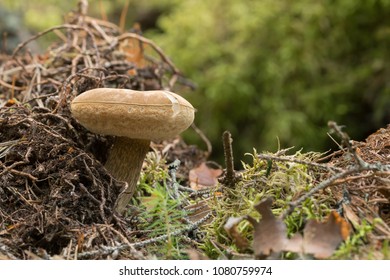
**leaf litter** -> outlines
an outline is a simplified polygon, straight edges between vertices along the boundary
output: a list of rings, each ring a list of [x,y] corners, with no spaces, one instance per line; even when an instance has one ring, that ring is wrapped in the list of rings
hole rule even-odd
[[[0,61],[0,259],[103,259],[122,258],[135,259],[150,258],[150,244],[171,240],[169,234],[150,239],[147,232],[139,229],[137,208],[129,205],[129,216],[117,216],[112,210],[115,200],[123,185],[108,174],[103,165],[112,142],[112,138],[92,134],[79,125],[70,115],[69,104],[73,97],[86,90],[98,87],[115,87],[142,90],[193,87],[155,43],[143,37],[139,30],[123,33],[114,24],[87,16],[81,5],[80,10],[70,16],[64,25],[54,27],[40,33],[18,46],[12,56],[1,55]],[[232,138],[225,132],[223,139],[227,169],[206,165],[208,153],[188,145],[178,138],[170,142],[152,143],[152,150],[169,162],[180,159],[181,163],[170,178],[164,166],[154,178],[177,187],[180,197],[179,210],[188,212],[175,223],[186,225],[181,229],[173,229],[172,235],[186,237],[188,257],[193,259],[310,258],[389,258],[387,251],[390,239],[390,167],[390,126],[380,129],[364,142],[351,141],[336,123],[331,123],[329,128],[341,138],[340,150],[329,154],[296,152],[289,155],[290,149],[279,150],[275,153],[252,153],[252,164],[244,163],[241,171],[233,170]],[[50,32],[58,33],[60,40],[40,55],[32,55],[26,49],[27,44]],[[153,173],[153,162],[146,161],[146,169]],[[145,191],[141,188],[138,192],[141,196]]]
[[[169,89],[174,86],[181,87],[192,86],[156,44],[138,32],[123,32],[114,24],[87,16],[84,8],[70,14],[65,24],[53,27],[36,35],[19,45],[10,56],[2,55],[0,59],[0,256],[11,259],[52,258],[56,256],[66,259],[89,258],[118,258],[118,250],[112,250],[112,254],[102,254],[99,248],[114,246],[134,239],[127,228],[133,224],[130,218],[117,215],[112,209],[124,183],[116,181],[103,166],[112,143],[112,138],[90,133],[72,118],[69,108],[70,101],[77,95],[89,89],[100,87],[112,87],[142,90]],[[59,40],[51,45],[43,54],[36,55],[30,54],[27,48],[28,43],[50,33],[59,34]],[[143,258],[131,246],[122,252],[122,258]],[[183,142],[177,152],[189,149]],[[154,148],[158,150],[163,143],[154,143]],[[172,153],[167,151],[167,158]]]
[[[314,153],[303,154],[299,151],[292,155],[285,155],[285,149],[276,153],[252,154],[253,164],[244,164],[243,181],[237,186],[237,190],[228,190],[235,193],[244,192],[246,197],[251,197],[249,203],[235,204],[235,211],[224,225],[228,236],[237,247],[237,251],[248,250],[247,242],[251,242],[250,251],[256,258],[314,258],[318,259],[335,258],[367,258],[370,254],[380,259],[388,257],[387,248],[390,237],[388,212],[383,211],[389,207],[388,193],[390,169],[389,161],[390,133],[390,126],[371,135],[365,142],[350,141],[346,133],[338,133],[342,140],[351,144],[329,155],[313,154]],[[248,186],[253,186],[258,192],[250,195]],[[340,129],[338,125],[331,122],[330,127]],[[250,221],[250,225],[242,221]],[[221,238],[215,242],[222,242]],[[229,257],[234,257],[234,253]]]

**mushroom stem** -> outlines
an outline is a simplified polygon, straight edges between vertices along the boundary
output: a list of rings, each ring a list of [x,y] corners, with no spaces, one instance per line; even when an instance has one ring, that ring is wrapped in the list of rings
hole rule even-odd
[[[112,174],[112,176],[118,180],[127,182],[128,184],[127,188],[121,193],[116,202],[115,210],[119,213],[123,214],[132,197],[137,185],[145,156],[149,149],[150,144],[150,140],[136,139],[132,139],[125,137],[116,137],[114,144],[111,150],[105,165],[106,169]]]

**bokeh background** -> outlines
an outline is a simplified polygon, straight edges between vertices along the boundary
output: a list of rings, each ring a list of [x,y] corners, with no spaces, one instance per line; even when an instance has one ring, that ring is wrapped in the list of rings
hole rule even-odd
[[[179,88],[197,109],[196,124],[213,144],[213,152],[211,158],[222,163],[222,149],[221,134],[226,130],[232,132],[236,163],[255,147],[258,151],[271,151],[292,146],[305,151],[326,151],[336,146],[327,134],[327,121],[333,120],[342,125],[354,140],[364,140],[369,134],[390,123],[390,0],[239,0],[152,0],[146,1],[124,0],[89,0],[89,15],[109,20],[129,30],[138,22],[144,36],[155,41],[185,75],[197,85],[195,90]],[[78,1],[37,0],[33,1],[12,0],[0,0],[1,50],[11,52],[13,47],[30,36],[51,26],[61,24],[70,11],[76,10]],[[35,52],[43,51],[56,36],[51,34],[28,46]],[[204,143],[198,135],[190,131],[184,135],[187,142],[206,148]]]

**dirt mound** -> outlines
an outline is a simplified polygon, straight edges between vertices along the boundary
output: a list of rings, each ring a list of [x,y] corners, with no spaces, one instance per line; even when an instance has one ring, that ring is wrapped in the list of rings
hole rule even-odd
[[[54,27],[38,34],[17,47],[12,56],[1,55],[0,84],[0,252],[8,258],[30,258],[33,253],[42,257],[65,253],[74,255],[86,248],[92,248],[104,245],[108,246],[116,240],[125,238],[124,220],[112,211],[116,199],[124,184],[113,179],[102,165],[112,142],[110,138],[94,135],[82,127],[72,118],[69,108],[70,101],[79,94],[91,88],[106,87],[127,88],[137,90],[170,89],[178,81],[186,82],[175,67],[156,44],[144,37],[139,33],[121,33],[118,27],[114,24],[89,17],[80,12],[69,15],[67,24]],[[33,55],[25,50],[27,44],[52,31],[61,39],[40,55]]]

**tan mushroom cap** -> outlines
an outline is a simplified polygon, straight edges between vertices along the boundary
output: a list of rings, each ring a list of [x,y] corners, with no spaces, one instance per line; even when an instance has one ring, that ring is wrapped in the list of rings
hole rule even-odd
[[[99,134],[108,135],[123,136],[135,139],[142,139],[159,140],[172,138],[188,128],[192,123],[194,119],[194,109],[192,105],[182,97],[172,92],[160,90],[148,91],[138,91],[126,89],[102,88],[97,88],[85,92],[73,99],[71,106],[72,114],[82,125],[92,132]]]

